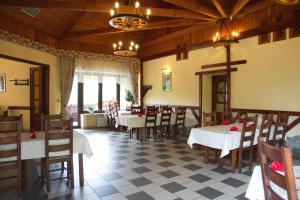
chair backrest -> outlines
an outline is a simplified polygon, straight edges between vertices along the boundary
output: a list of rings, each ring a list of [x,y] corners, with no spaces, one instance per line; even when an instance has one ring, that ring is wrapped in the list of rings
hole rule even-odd
[[[51,120],[46,118],[45,123],[45,148],[46,158],[61,156],[68,156],[72,157],[73,151],[73,122],[72,118],[68,120],[61,120],[61,119],[54,125],[56,126],[51,127]]]
[[[270,134],[273,121],[273,114],[263,114],[261,125],[259,133],[259,137],[261,137],[265,138],[265,142],[269,143],[270,138]]]
[[[186,107],[180,106],[176,108],[176,118],[175,125],[180,126],[184,126],[185,124],[186,111]]]
[[[48,128],[51,129],[60,129],[61,127],[61,123],[62,119],[63,119],[61,114],[58,114],[54,115],[48,115],[44,116],[45,123],[46,121],[50,122],[48,124]]]
[[[293,170],[292,158],[290,148],[286,147],[277,148],[264,142],[264,138],[259,137],[258,149],[260,157],[261,167],[263,182],[265,197],[266,200],[270,200],[283,199],[271,186],[270,182],[274,183],[278,186],[287,191],[287,199],[292,200],[297,200],[297,195],[294,175]],[[277,161],[283,163],[284,169],[284,175],[278,173],[271,169],[270,170],[269,163],[273,161]]]
[[[7,117],[0,117],[0,158],[0,162],[11,161],[17,161],[19,166],[21,159],[21,120],[22,116],[11,116]],[[6,148],[1,149],[1,146]]]
[[[273,142],[279,141],[281,146],[282,145],[283,145],[285,140],[286,130],[288,123],[289,114],[287,113],[279,113],[277,116],[277,118],[274,132],[273,137]]]
[[[234,122],[231,120],[233,120],[232,113],[231,111],[226,111],[228,112],[221,112],[221,119],[223,123],[225,120],[229,122],[230,123]]]
[[[240,151],[244,146],[244,145],[248,143],[250,148],[251,146],[252,148],[254,140],[256,131],[257,124],[257,120],[258,116],[256,115],[253,117],[248,117],[244,118],[244,121],[241,134],[240,145]]]
[[[142,110],[141,106],[131,106],[131,114],[138,114],[142,112]]]
[[[171,107],[163,107],[161,111],[161,115],[160,126],[170,126],[171,119],[172,109]]]
[[[148,110],[147,109],[145,121],[145,125],[146,129],[148,127],[156,127],[157,113],[157,109],[151,110],[152,109]]]
[[[241,111],[237,112],[237,113],[235,121],[239,120],[243,120],[246,121],[244,120],[248,117],[248,113],[245,111]]]
[[[209,126],[213,126],[217,125],[217,123],[216,112],[214,111],[210,113],[203,112],[203,126],[205,127]]]
[[[159,108],[159,112],[163,112],[161,111],[165,108],[172,108],[170,106],[166,105],[160,105]]]

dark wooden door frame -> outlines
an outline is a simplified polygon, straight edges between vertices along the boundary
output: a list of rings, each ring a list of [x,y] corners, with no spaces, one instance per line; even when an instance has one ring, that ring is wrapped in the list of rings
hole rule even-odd
[[[43,86],[42,92],[44,97],[42,101],[42,105],[41,110],[43,114],[49,114],[49,91],[50,73],[50,65],[42,63],[29,60],[16,57],[2,54],[0,54],[0,58],[1,58],[18,62],[24,63],[41,67],[42,70]],[[32,120],[31,118],[30,120]]]
[[[216,75],[212,76],[212,103],[211,107],[212,111],[216,111],[216,104],[213,103],[217,102],[216,87],[215,89],[214,85],[217,84],[217,79],[221,79],[225,80],[226,83],[227,81],[227,76],[226,74],[224,75]],[[224,106],[228,104],[227,103],[226,94],[225,96],[224,102]],[[226,91],[227,89],[225,88],[225,94],[228,93]],[[224,107],[224,110],[226,110],[226,107]],[[224,86],[227,87],[227,85]]]

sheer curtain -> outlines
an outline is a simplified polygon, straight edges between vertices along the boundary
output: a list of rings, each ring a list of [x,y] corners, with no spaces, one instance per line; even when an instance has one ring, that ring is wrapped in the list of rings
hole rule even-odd
[[[138,76],[136,68],[133,70],[134,66],[131,65],[133,64],[122,62],[105,61],[94,59],[76,58],[75,63],[75,68],[76,72],[75,73],[79,76],[78,81],[86,83],[90,83],[97,79],[99,83],[103,83],[103,80],[107,80],[104,82],[110,82],[119,83],[122,87],[122,89],[129,89],[133,95],[135,100],[138,100],[138,79],[133,76]],[[92,86],[87,89],[91,90]],[[111,94],[115,91],[110,91]],[[108,96],[112,96],[113,95],[108,94]],[[114,93],[114,99],[116,96]],[[122,98],[121,101],[125,101]],[[85,100],[83,104],[86,104]],[[94,91],[97,92],[97,90]],[[104,98],[105,101],[105,95]]]

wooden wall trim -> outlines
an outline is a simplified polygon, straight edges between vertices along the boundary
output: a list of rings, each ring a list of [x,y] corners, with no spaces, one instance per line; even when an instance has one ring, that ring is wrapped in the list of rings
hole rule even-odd
[[[6,59],[18,62],[26,63],[27,64],[39,66],[44,66],[48,64],[46,64],[37,62],[24,59],[15,57],[2,54],[0,54],[0,58]]]
[[[30,110],[30,106],[8,106],[8,110]]]
[[[271,110],[255,109],[249,109],[235,108],[231,108],[231,111],[236,112],[241,111],[245,111],[249,113],[267,114],[269,113],[274,114],[282,113],[286,113],[286,112],[290,114],[288,115],[295,116],[300,116],[300,112],[296,111],[291,111],[275,110]]]

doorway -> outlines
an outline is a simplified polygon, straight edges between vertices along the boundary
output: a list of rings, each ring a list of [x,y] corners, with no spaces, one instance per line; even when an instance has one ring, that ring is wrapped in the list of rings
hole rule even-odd
[[[221,122],[221,112],[226,112],[227,108],[227,98],[228,96],[227,91],[228,93],[227,86],[227,76],[225,75],[215,75],[217,76],[212,76],[212,111],[216,111],[217,117],[217,121],[219,125]]]

